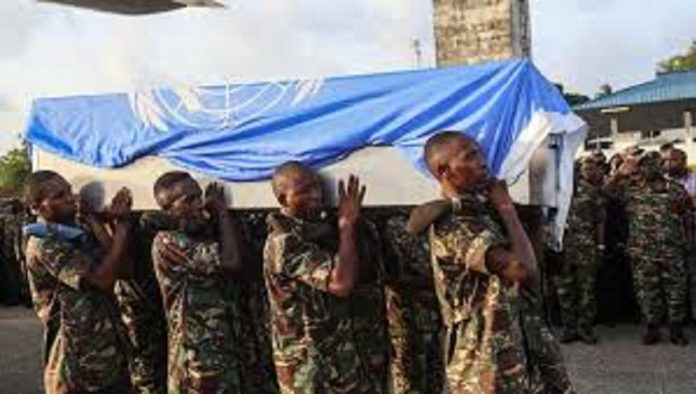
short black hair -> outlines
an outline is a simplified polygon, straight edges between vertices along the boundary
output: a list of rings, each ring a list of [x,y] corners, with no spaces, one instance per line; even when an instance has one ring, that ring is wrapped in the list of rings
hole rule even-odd
[[[272,175],[271,184],[274,193],[277,197],[285,192],[286,182],[287,177],[302,173],[311,174],[315,175],[315,171],[309,166],[299,161],[292,160],[284,163],[277,167]]]
[[[57,178],[55,177],[64,178],[56,172],[49,170],[41,170],[31,173],[25,182],[24,191],[24,204],[29,207],[40,202],[45,196],[46,189],[45,188],[45,183],[52,179]]]
[[[429,170],[436,177],[439,165],[447,159],[443,159],[443,154],[452,143],[459,140],[465,140],[476,143],[472,137],[457,131],[441,131],[429,138],[426,142],[424,148],[424,159]]]
[[[684,150],[676,148],[670,150],[675,153],[679,156],[679,158],[685,161],[688,159],[688,155],[687,154]]]
[[[672,142],[668,142],[661,145],[660,144],[659,151],[661,152],[665,152],[674,149],[674,145]]]
[[[171,189],[174,185],[179,183],[185,180],[189,179],[193,180],[193,178],[188,172],[182,171],[170,171],[160,176],[155,182],[153,186],[153,194],[155,199],[162,208],[164,203],[161,199],[161,195],[165,192]]]

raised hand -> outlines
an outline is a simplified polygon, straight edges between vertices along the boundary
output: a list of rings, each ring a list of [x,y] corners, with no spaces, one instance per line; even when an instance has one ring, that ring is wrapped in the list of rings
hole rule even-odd
[[[360,184],[359,178],[353,175],[350,175],[348,181],[347,188],[344,181],[340,180],[338,184],[339,205],[338,208],[338,219],[339,229],[348,226],[354,226],[358,219],[366,191],[366,187]]]
[[[220,183],[216,182],[212,182],[206,187],[205,192],[205,198],[204,203],[206,211],[207,210],[212,214],[219,214],[227,212],[227,206],[225,202],[225,196],[224,187]]]
[[[514,204],[509,194],[507,186],[505,181],[496,180],[491,182],[488,187],[488,195],[492,204],[496,210],[506,209],[510,209],[514,208]]]
[[[123,219],[128,219],[132,211],[132,203],[133,205],[132,195],[130,189],[123,187],[116,194],[113,198],[109,207],[108,206],[108,211],[116,220]]]

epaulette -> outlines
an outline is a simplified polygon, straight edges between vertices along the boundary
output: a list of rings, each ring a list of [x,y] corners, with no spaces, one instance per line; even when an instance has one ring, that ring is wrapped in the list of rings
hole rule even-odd
[[[452,200],[440,199],[425,203],[413,209],[410,214],[406,229],[410,234],[415,236],[421,233],[431,225],[442,217],[452,212],[455,208]]]
[[[291,231],[291,224],[289,219],[280,213],[276,212],[268,214],[266,221],[268,226],[268,233],[271,234],[271,233],[282,234]]]

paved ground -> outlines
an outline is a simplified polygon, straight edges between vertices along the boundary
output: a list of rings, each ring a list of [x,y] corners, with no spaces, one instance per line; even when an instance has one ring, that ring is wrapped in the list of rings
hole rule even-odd
[[[567,363],[574,382],[579,393],[594,394],[653,394],[657,393],[682,394],[696,393],[696,345],[684,348],[675,347],[665,343],[652,347],[638,345],[639,330],[636,326],[625,325],[614,328],[600,328],[601,342],[597,347],[577,344],[564,347]],[[0,308],[0,393],[9,394],[41,393],[40,359],[41,355],[41,329],[32,311],[24,308]],[[696,330],[691,329],[689,338],[696,339]]]

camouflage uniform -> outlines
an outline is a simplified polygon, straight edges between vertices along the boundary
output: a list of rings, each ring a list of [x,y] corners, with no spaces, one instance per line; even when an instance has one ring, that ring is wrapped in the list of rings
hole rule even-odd
[[[530,391],[536,394],[569,394],[574,392],[569,376],[565,367],[560,347],[547,322],[542,318],[543,314],[539,291],[540,285],[539,281],[532,280],[522,289],[519,304],[520,321],[523,337],[524,350],[527,360],[527,372],[529,377]]]
[[[533,246],[537,259],[537,275],[529,278],[522,287],[518,298],[520,318],[524,349],[527,360],[527,370],[529,377],[531,392],[537,394],[567,394],[574,393],[573,387],[564,364],[561,349],[548,323],[543,317],[545,315],[544,310],[542,284],[543,250],[546,239],[542,227],[544,223],[543,214],[540,207],[534,206],[517,206],[518,213]]]
[[[264,242],[267,236],[265,217],[265,212],[242,212],[238,216],[243,226],[243,232],[248,259],[244,263],[244,275],[238,280],[232,281],[228,287],[229,299],[238,305],[238,310],[241,315],[236,321],[235,327],[238,331],[241,367],[243,371],[245,393],[266,393],[273,394],[279,392],[273,359],[273,354],[270,335],[270,316],[268,298],[262,274]]]
[[[443,327],[436,294],[434,288],[428,241],[426,235],[412,236],[406,230],[407,215],[403,211],[387,219],[383,230],[388,267],[394,267],[387,289],[387,309],[393,356],[391,363],[391,387],[393,393],[441,393],[444,387],[444,370],[442,340]]]
[[[358,223],[357,235],[358,260],[361,264],[359,277],[348,299],[350,306],[350,317],[352,322],[353,332],[361,360],[369,375],[370,381],[374,384],[372,393],[386,393],[388,389],[389,373],[389,342],[388,323],[386,311],[385,286],[385,269],[380,238],[376,228],[372,222],[362,218]]]
[[[661,323],[665,309],[670,323],[683,323],[686,311],[686,271],[684,257],[686,241],[682,221],[683,215],[691,212],[691,203],[684,187],[677,182],[669,180],[660,180],[652,183],[626,181],[608,190],[625,204],[629,225],[629,233],[627,243],[627,252],[632,262],[635,292],[645,323],[656,326]]]
[[[229,312],[235,306],[226,299],[226,280],[221,267],[218,242],[194,239],[180,231],[160,231],[154,239],[152,249],[153,260],[167,317],[168,331],[168,392],[173,393],[203,392],[208,393],[242,393],[239,356],[233,329],[230,325],[230,317],[239,314]],[[176,248],[188,258],[184,263],[169,260],[162,251],[166,247]]]
[[[12,304],[30,301],[29,287],[27,282],[26,269],[24,262],[24,240],[22,236],[22,229],[28,220],[19,201],[14,199],[0,199],[0,300]]]
[[[515,290],[499,276],[489,272],[486,266],[485,257],[489,249],[507,245],[502,228],[495,220],[491,209],[482,203],[478,196],[466,195],[454,203],[453,211],[435,222],[431,227],[431,247],[435,284],[446,329],[445,355],[448,391],[454,393],[527,393],[530,388],[526,368],[526,361],[519,321],[517,296]]]
[[[29,236],[26,252],[29,277],[34,305],[45,329],[44,357],[45,361],[44,382],[46,393],[80,393],[89,392],[112,393],[126,393],[131,392],[127,361],[129,351],[128,338],[119,316],[115,298],[112,294],[85,286],[84,277],[98,262],[90,253],[96,254],[92,243],[86,241],[84,236],[68,238],[59,234],[55,225],[48,224],[46,236]]]
[[[166,322],[159,289],[151,261],[151,248],[152,234],[141,233],[135,235],[134,253],[131,255],[134,262],[132,277],[128,279],[118,280],[114,290],[120,309],[122,319],[127,329],[133,350],[129,363],[131,379],[137,392],[143,394],[157,394],[166,392],[167,368],[167,349]]]
[[[565,254],[559,273],[556,277],[556,289],[560,306],[561,316],[564,325],[567,329],[588,328],[594,324],[597,308],[595,287],[599,262],[601,257],[598,253],[598,225],[604,221],[604,205],[600,187],[592,185],[584,179],[580,179],[571,203],[568,221],[568,227],[565,238]]]
[[[382,393],[381,382],[373,382],[370,375],[370,362],[361,358],[361,350],[356,340],[351,311],[353,304],[350,298],[339,298],[328,293],[329,280],[334,266],[335,235],[329,234],[334,226],[306,221],[279,214],[270,214],[268,220],[270,231],[264,250],[264,274],[271,307],[272,338],[275,364],[282,393]]]

